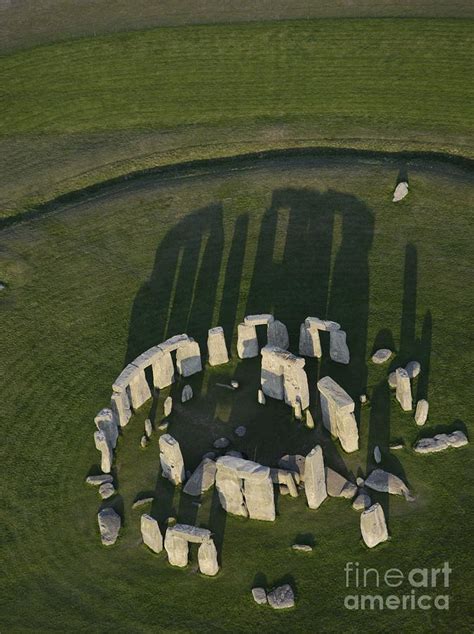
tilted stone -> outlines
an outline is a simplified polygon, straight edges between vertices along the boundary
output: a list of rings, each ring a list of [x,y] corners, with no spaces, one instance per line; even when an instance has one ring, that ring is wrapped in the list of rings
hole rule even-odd
[[[381,469],[374,469],[365,481],[365,486],[379,492],[381,492],[398,495],[403,495],[408,500],[413,500],[413,497],[405,483],[398,477]]]
[[[344,450],[349,453],[358,450],[359,435],[356,421],[353,413],[355,408],[355,404],[351,397],[330,377],[326,376],[318,381],[317,386],[320,393],[323,424],[330,431],[332,435],[338,437]]]
[[[324,462],[323,454],[321,446],[317,445],[310,451],[306,457],[305,464],[305,492],[309,509],[317,509],[327,497]]]
[[[421,426],[425,424],[428,417],[429,405],[427,400],[423,399],[417,402],[414,419],[417,425]]]
[[[393,195],[392,202],[397,202],[401,200],[407,196],[408,192],[408,183],[404,181],[399,183],[398,183],[394,191]]]
[[[278,463],[281,468],[298,474],[301,482],[304,482],[305,476],[305,457],[299,454],[293,455],[288,455],[288,454],[281,457]]]
[[[174,366],[172,357],[170,352],[161,351],[161,354],[156,355],[153,360],[152,367],[154,388],[163,389],[173,384],[174,382]]]
[[[277,587],[267,594],[267,600],[270,606],[275,609],[284,609],[294,607],[294,594],[292,589],[289,584],[284,584],[284,585]]]
[[[421,370],[421,366],[419,362],[417,361],[411,361],[406,365],[405,369],[410,379],[416,378],[419,374]]]
[[[109,507],[101,510],[98,514],[98,522],[102,545],[109,546],[114,545],[118,537],[121,526],[121,517],[113,510],[115,509]]]
[[[217,551],[213,540],[212,539],[207,542],[201,544],[198,550],[198,563],[200,572],[205,575],[210,576],[214,576],[219,572],[219,567],[217,557]]]
[[[167,417],[171,414],[173,407],[173,400],[171,396],[169,396],[165,399],[164,404],[164,416]]]
[[[184,343],[177,349],[176,356],[176,363],[179,374],[184,377],[187,377],[199,372],[202,371],[202,366],[200,349],[199,344],[190,338],[189,341]]]
[[[330,468],[326,468],[325,471],[327,492],[330,497],[341,497],[351,499],[357,494],[357,486],[335,471]]]
[[[469,443],[465,434],[460,431],[455,431],[450,434],[438,434],[431,438],[425,438],[418,441],[414,446],[414,451],[421,454],[428,453],[435,453],[453,447],[461,447]]]
[[[299,349],[299,354],[302,356],[321,358],[322,354],[319,332],[317,328],[311,329],[305,322],[300,326]]]
[[[183,483],[185,476],[184,462],[178,441],[169,434],[164,434],[159,438],[160,457],[160,461],[162,469],[162,475],[175,485],[179,485]]]
[[[397,381],[396,386],[396,398],[400,404],[401,408],[405,411],[410,411],[412,408],[412,397],[410,379],[406,370],[402,368],[398,368],[396,371],[396,377]]]
[[[103,431],[98,430],[94,434],[94,438],[96,449],[101,452],[101,470],[105,473],[110,473],[113,460],[113,451],[112,447]]]
[[[282,469],[278,469],[270,468],[270,474],[273,484],[280,484],[286,486],[291,497],[298,497],[298,492],[294,478],[292,472]]]
[[[265,589],[260,587],[257,587],[252,589],[252,596],[255,602],[260,605],[268,603],[267,602],[267,597]]]
[[[183,345],[187,343],[190,339],[187,334],[179,334],[171,337],[159,344],[159,348],[166,353],[172,352],[177,350]]]
[[[164,547],[166,551],[170,565],[180,567],[184,567],[188,564],[189,544],[187,540],[173,531],[176,525],[167,528],[164,541]]]
[[[285,324],[278,320],[273,321],[268,323],[267,328],[267,341],[268,345],[275,346],[285,350],[287,350],[289,346],[289,337],[287,328]]]
[[[392,355],[393,354],[391,350],[382,348],[378,350],[372,355],[371,359],[373,363],[378,364],[382,364],[388,361]]]
[[[125,427],[128,423],[132,415],[129,398],[125,391],[120,393],[113,393],[111,397],[111,408],[115,415],[117,420],[120,427]]]
[[[244,324],[254,326],[263,325],[267,325],[275,320],[272,314],[257,314],[255,315],[249,315],[244,318]]]
[[[191,543],[197,543],[201,544],[207,542],[211,539],[211,531],[207,529],[185,524],[176,524],[172,527],[167,529],[167,533],[170,532],[173,536],[181,538]]]
[[[330,356],[333,361],[343,364],[349,364],[350,360],[350,354],[346,339],[347,336],[345,331],[341,330],[330,330]]]
[[[189,385],[185,385],[182,391],[181,400],[182,404],[192,399],[193,397],[193,391],[191,386]]]
[[[367,509],[363,511],[360,517],[360,525],[362,537],[365,543],[369,548],[373,548],[379,544],[388,540],[388,533],[384,513],[382,507],[378,502]]]
[[[142,514],[140,521],[141,533],[144,544],[154,552],[159,554],[163,549],[163,539],[157,520],[146,514]]]
[[[238,324],[238,331],[237,350],[239,358],[243,359],[256,357],[259,353],[259,348],[255,325],[249,325],[244,323]]]
[[[341,327],[339,323],[329,320],[323,320],[316,317],[308,317],[305,319],[305,323],[309,328],[318,330],[327,331],[335,331],[340,329]]]
[[[208,352],[208,361],[211,366],[215,366],[227,363],[229,359],[223,328],[221,327],[217,327],[209,329],[207,342]]]
[[[102,474],[98,475],[95,475],[89,476],[85,479],[87,484],[95,486],[99,486],[106,483],[113,483],[113,476],[109,474]]]
[[[205,458],[198,466],[186,483],[183,489],[184,493],[194,496],[198,496],[208,490],[214,485],[216,470],[216,464],[213,460]]]

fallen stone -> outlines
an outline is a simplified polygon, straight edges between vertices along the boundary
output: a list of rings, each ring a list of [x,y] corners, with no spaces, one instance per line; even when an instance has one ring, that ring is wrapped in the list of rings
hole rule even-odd
[[[328,495],[332,497],[341,497],[351,499],[357,494],[357,486],[330,468],[326,467],[325,471],[326,479],[326,486]]]
[[[135,501],[132,505],[132,509],[135,509],[140,508],[148,504],[149,504],[153,503],[154,499],[154,497],[148,497],[144,498],[141,498]]]
[[[352,504],[352,507],[354,510],[361,511],[368,509],[371,505],[371,500],[369,495],[365,492],[359,492]]]
[[[243,454],[241,452],[234,450],[228,450],[225,455],[237,458],[243,458]]]
[[[411,361],[406,365],[405,369],[410,379],[412,379],[416,378],[419,374],[421,370],[421,366],[419,362],[417,361]]]
[[[284,350],[287,350],[289,346],[289,338],[288,333],[287,326],[277,319],[268,323],[267,328],[267,341],[268,345],[275,346],[280,348]]]
[[[438,434],[431,438],[425,438],[418,441],[414,447],[414,451],[418,453],[436,453],[452,447],[461,447],[469,443],[465,434],[460,431],[455,431],[450,434]]]
[[[365,482],[365,486],[376,491],[397,495],[403,495],[407,501],[413,501],[414,498],[405,483],[398,477],[381,469],[376,469],[371,472]]]
[[[305,461],[305,492],[309,509],[317,509],[327,497],[326,481],[323,454],[321,446],[317,445],[307,454]]]
[[[145,422],[145,435],[149,438],[151,437],[153,430],[152,424],[150,419],[146,419]]]
[[[268,603],[267,602],[267,597],[265,589],[260,587],[257,587],[252,589],[252,596],[255,602],[260,605]]]
[[[183,489],[184,493],[194,496],[198,496],[210,489],[214,485],[216,470],[216,464],[212,459],[205,458],[198,466],[186,483]]]
[[[198,564],[201,573],[207,576],[214,576],[219,572],[219,567],[217,557],[217,550],[212,539],[201,544],[198,550]]]
[[[159,438],[160,457],[160,461],[162,469],[162,475],[176,486],[182,484],[185,478],[185,474],[184,463],[180,447],[178,441],[169,434],[164,434]]]
[[[239,437],[244,437],[247,431],[247,430],[245,426],[238,426],[234,431],[235,435]]]
[[[165,399],[164,404],[164,414],[165,418],[169,416],[170,416],[171,413],[173,408],[173,400],[171,396],[169,396]]]
[[[183,388],[181,396],[181,402],[184,403],[192,399],[193,397],[193,391],[191,386],[186,384]]]
[[[384,513],[382,507],[378,502],[362,512],[360,520],[360,525],[362,537],[366,545],[370,548],[372,548],[383,542],[388,540],[388,533]]]
[[[144,544],[154,552],[159,554],[163,549],[163,539],[157,520],[147,514],[143,514],[140,521],[141,533]]]
[[[405,181],[401,181],[403,182],[398,183],[394,191],[393,195],[392,202],[397,202],[403,199],[407,196],[408,192],[408,183]]]
[[[274,609],[284,609],[294,607],[294,594],[292,589],[289,584],[285,584],[278,587],[269,592],[267,596],[267,600],[270,606]]]
[[[292,550],[298,551],[301,552],[312,552],[313,548],[309,545],[305,544],[299,544],[297,543],[292,545]]]
[[[400,404],[401,408],[405,411],[410,411],[412,408],[412,397],[410,379],[406,370],[402,368],[398,368],[396,371],[396,398]]]
[[[266,403],[266,399],[262,389],[259,389],[257,395],[257,399],[259,404],[261,405],[265,405]]]
[[[227,363],[229,360],[224,333],[222,326],[209,329],[207,343],[208,351],[208,358],[210,366],[215,366]]]
[[[102,499],[107,499],[113,496],[116,492],[114,487],[112,483],[104,483],[100,485],[99,489],[99,493]]]
[[[213,446],[214,448],[219,449],[223,449],[230,445],[230,441],[228,438],[222,437],[214,441]]]
[[[189,545],[187,539],[175,533],[175,528],[179,526],[177,523],[173,527],[168,527],[165,534],[164,545],[170,565],[180,567],[185,567],[188,563]]]
[[[346,332],[342,330],[330,330],[330,358],[334,361],[343,364],[349,364],[350,360],[350,355],[348,346],[346,340]]]
[[[429,406],[428,401],[422,399],[417,402],[414,419],[417,425],[421,426],[425,424],[428,416]]]
[[[245,323],[238,324],[238,331],[237,350],[239,358],[243,359],[256,357],[259,353],[259,348],[255,325],[249,325]]]
[[[306,410],[305,411],[305,423],[307,428],[312,430],[315,426],[314,419],[309,409],[308,409]]]
[[[121,517],[113,510],[115,509],[109,507],[101,510],[98,514],[98,521],[101,541],[104,546],[109,546],[114,545],[118,537],[121,526]]]
[[[378,350],[372,355],[371,359],[373,363],[378,364],[382,364],[388,361],[392,355],[393,354],[391,350],[382,348]]]
[[[380,446],[376,446],[373,453],[375,462],[379,465],[382,459],[381,451],[379,447]]]
[[[92,475],[87,477],[86,479],[86,483],[90,485],[97,486],[108,483],[113,483],[113,476],[109,474],[101,474],[99,475]]]

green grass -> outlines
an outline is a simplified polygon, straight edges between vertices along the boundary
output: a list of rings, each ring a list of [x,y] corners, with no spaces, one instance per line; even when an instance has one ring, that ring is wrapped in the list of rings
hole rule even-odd
[[[468,447],[429,457],[416,456],[409,448],[420,432],[409,414],[403,413],[385,388],[386,370],[366,362],[376,343],[392,343],[397,352],[395,363],[418,357],[424,366],[415,391],[430,400],[430,419],[423,433],[430,434],[442,427],[470,427],[474,403],[468,375],[473,360],[470,328],[472,301],[472,251],[469,176],[445,163],[409,162],[410,195],[397,206],[389,201],[400,166],[394,160],[352,159],[283,159],[243,165],[204,176],[149,177],[103,190],[101,195],[2,231],[0,278],[8,283],[0,302],[3,334],[0,368],[4,377],[2,408],[2,537],[0,554],[3,562],[1,628],[4,632],[48,631],[135,632],[289,632],[472,631],[472,571],[469,542],[473,526],[472,448]],[[272,525],[226,517],[209,493],[198,510],[159,477],[157,435],[146,452],[137,447],[148,405],[131,421],[119,443],[115,467],[125,524],[115,548],[101,548],[96,523],[99,498],[83,481],[99,459],[92,440],[94,414],[108,402],[111,384],[126,362],[147,347],[176,332],[187,331],[204,345],[207,328],[221,323],[229,337],[244,313],[271,310],[289,326],[293,350],[300,322],[310,313],[338,320],[346,327],[353,358],[349,367],[308,361],[315,432],[298,428],[283,404],[272,402],[262,409],[254,403],[258,380],[257,361],[236,361],[191,378],[197,398],[174,412],[170,430],[182,443],[186,464],[192,468],[214,439],[242,423],[250,428],[248,437],[233,444],[264,463],[272,465],[282,452],[307,450],[322,441],[328,463],[357,472],[371,467],[371,447],[403,436],[408,448],[384,458],[385,467],[404,474],[416,496],[415,504],[384,498],[392,541],[370,552],[360,544],[359,517],[347,501],[330,499],[317,511],[308,511],[303,499],[278,498],[278,519]],[[453,568],[450,612],[349,612],[343,609],[345,561],[381,569],[437,566],[447,559]],[[214,580],[198,576],[194,561],[185,571],[170,568],[163,554],[155,557],[140,544],[138,514],[130,508],[136,495],[152,490],[158,493],[151,512],[161,520],[169,514],[210,527],[217,534],[223,569]],[[355,397],[367,390],[373,405],[360,413],[361,451],[348,457],[322,432],[314,385],[319,374],[330,373]],[[290,578],[297,589],[297,609],[281,614],[253,605],[249,588],[264,577],[269,585]],[[315,550],[309,557],[292,553],[288,548],[299,533],[314,536]],[[243,388],[235,394],[214,388],[215,381],[237,375]]]
[[[351,19],[169,28],[84,39],[30,49],[6,56],[0,61],[2,112],[0,127],[2,170],[6,176],[0,190],[1,215],[13,215],[57,195],[133,170],[171,162],[290,146],[341,146],[388,150],[436,150],[472,156],[472,23],[468,20],[379,19],[367,20]]]

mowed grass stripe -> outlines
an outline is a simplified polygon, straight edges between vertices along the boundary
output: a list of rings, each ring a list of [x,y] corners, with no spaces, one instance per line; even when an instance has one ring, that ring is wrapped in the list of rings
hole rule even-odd
[[[469,104],[472,49],[472,22],[465,20],[332,20],[263,24],[170,28],[80,40],[28,50],[4,58],[1,63],[3,117],[0,126],[0,135],[30,132],[76,132],[138,128],[164,128],[191,124],[236,122],[244,120],[310,118],[326,115],[345,117],[410,126],[451,128],[467,132],[472,123],[472,110]]]

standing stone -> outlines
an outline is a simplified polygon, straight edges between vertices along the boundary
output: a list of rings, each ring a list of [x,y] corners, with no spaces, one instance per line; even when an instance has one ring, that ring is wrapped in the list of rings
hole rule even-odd
[[[373,453],[375,462],[378,464],[380,463],[382,458],[381,453],[380,447],[378,446],[376,446]]]
[[[147,435],[143,435],[140,440],[140,445],[142,449],[146,448],[148,446],[149,442]]]
[[[163,389],[173,384],[174,380],[174,367],[171,353],[161,350],[161,352],[155,356],[152,363],[153,379],[154,388]]]
[[[183,567],[187,566],[188,560],[189,548],[188,541],[175,532],[174,528],[179,525],[177,525],[167,528],[165,535],[164,546],[167,553],[169,563],[174,566]]]
[[[165,399],[164,404],[164,416],[167,417],[171,414],[173,406],[173,400],[171,396],[169,396]]]
[[[117,419],[112,409],[108,408],[104,408],[98,413],[94,419],[94,421],[98,430],[103,432],[112,448],[113,449],[116,447],[119,433],[117,423]]]
[[[230,466],[228,467],[218,459],[215,483],[219,498],[220,503],[223,509],[230,514],[247,517],[248,513],[244,500],[242,479],[238,476],[237,471]]]
[[[114,545],[118,537],[121,526],[121,517],[115,512],[113,508],[109,507],[101,510],[98,514],[98,521],[102,545],[109,546]]]
[[[188,384],[189,385],[185,385],[182,391],[181,400],[182,404],[192,399],[193,397],[193,392],[192,387]]]
[[[267,324],[267,344],[269,345],[278,347],[284,350],[287,350],[289,346],[289,337],[287,328],[285,324],[278,320],[275,320]]]
[[[421,366],[419,362],[417,361],[411,361],[406,365],[405,369],[410,379],[412,379],[416,378],[419,374],[421,370]]]
[[[140,522],[142,538],[145,545],[153,551],[153,552],[158,553],[163,550],[163,540],[157,520],[146,514],[142,514]]]
[[[404,496],[406,500],[411,501],[415,499],[404,482],[398,477],[381,469],[374,469],[365,481],[365,486],[374,490],[380,492]]]
[[[408,183],[405,181],[398,183],[394,191],[393,195],[392,202],[397,202],[401,200],[407,196],[408,192]]]
[[[288,455],[288,454],[281,457],[278,463],[280,468],[288,470],[298,475],[301,482],[304,482],[305,476],[305,457],[299,454],[293,455]]]
[[[316,328],[311,329],[306,323],[302,323],[300,327],[299,348],[299,354],[302,356],[321,358],[322,354],[319,332]]]
[[[394,371],[390,373],[387,380],[390,388],[392,389],[396,389],[397,385],[397,375],[396,371]]]
[[[259,404],[261,405],[265,405],[266,403],[266,399],[262,389],[259,389],[257,395],[257,399]]]
[[[308,408],[305,412],[305,417],[306,427],[309,429],[313,429],[315,426],[314,419],[309,409]]]
[[[164,434],[159,438],[160,457],[160,461],[162,469],[162,475],[176,486],[182,484],[185,478],[184,462],[178,441],[169,434]]]
[[[388,361],[392,355],[392,351],[388,349],[383,348],[376,351],[372,356],[372,362],[376,364],[382,364]]]
[[[251,519],[266,521],[275,521],[275,509],[273,484],[270,475],[270,471],[268,467],[261,467],[262,471],[258,474],[254,474],[244,479],[244,497],[248,512]]]
[[[200,495],[209,489],[214,485],[216,470],[216,464],[212,459],[204,458],[186,483],[183,489],[184,493],[194,496],[198,496]]]
[[[285,584],[280,586],[269,592],[267,596],[267,600],[270,606],[274,609],[284,609],[294,607],[294,594],[292,589],[289,584]]]
[[[218,573],[219,569],[217,558],[217,551],[213,540],[211,538],[210,540],[201,544],[198,550],[198,564],[201,573],[208,576],[214,576]]]
[[[303,414],[302,416],[302,411],[300,402],[298,401],[297,401],[294,406],[294,415],[295,419],[300,420],[302,420]]]
[[[306,457],[305,464],[305,492],[309,508],[313,509],[317,509],[326,498],[327,494],[324,463],[323,454],[321,446],[316,445],[309,453]]]
[[[125,427],[128,423],[132,415],[130,404],[128,397],[125,391],[120,393],[114,392],[111,397],[111,408],[115,415],[117,420],[120,427]]]
[[[183,343],[177,350],[176,355],[176,359],[177,369],[180,375],[184,377],[187,377],[199,372],[202,371],[201,354],[199,345],[197,342],[190,338],[188,342]]]
[[[144,369],[138,367],[133,363],[129,363],[124,369],[114,383],[112,387],[114,392],[120,393],[125,391],[128,395],[131,406],[135,411],[140,408],[143,404],[151,398],[151,393],[145,376]]]
[[[388,540],[388,533],[384,514],[382,506],[378,503],[376,503],[366,510],[362,512],[360,519],[360,525],[362,537],[366,545],[370,548],[377,546],[380,543]]]
[[[323,423],[333,436],[338,437],[344,450],[349,453],[358,450],[359,436],[357,425],[354,414],[355,404],[347,392],[332,379],[327,376],[318,381],[317,386],[320,393]]]
[[[215,366],[227,363],[229,360],[223,329],[222,327],[217,327],[209,329],[207,342],[208,352],[208,358],[210,366]]]
[[[343,364],[349,364],[350,360],[350,356],[349,349],[346,342],[346,332],[342,330],[330,330],[330,356],[333,361]]]
[[[357,511],[362,510],[362,511],[368,509],[371,505],[371,500],[368,494],[364,490],[360,490],[358,494],[354,500],[352,504],[352,508]]]
[[[153,430],[152,424],[150,419],[146,419],[145,422],[144,426],[145,428],[145,434],[147,438],[150,438],[152,434]]]
[[[396,398],[404,411],[410,411],[412,408],[412,397],[410,379],[406,370],[402,368],[398,368],[396,371],[397,384],[396,385]]]
[[[286,493],[290,494],[290,496],[295,498],[298,497],[298,492],[292,472],[282,469],[278,469],[270,468],[270,474],[273,484],[278,484],[286,489]]]
[[[289,352],[273,346],[265,346],[261,352],[262,357],[261,372],[261,383],[264,394],[273,398],[284,401],[293,408],[298,401],[302,409],[306,409],[309,405],[309,390],[306,372],[304,370],[305,360],[300,357],[296,357]]]
[[[252,589],[252,596],[255,602],[256,603],[260,605],[268,603],[267,602],[267,597],[265,589],[261,587],[257,587]]]
[[[238,333],[237,350],[239,358],[243,359],[256,357],[259,353],[259,348],[255,325],[249,325],[244,323],[238,324]]]
[[[96,448],[101,452],[101,470],[105,473],[110,473],[113,459],[113,451],[111,446],[106,436],[103,431],[96,431],[94,434],[94,439]]]
[[[429,406],[428,400],[422,399],[417,402],[415,414],[415,421],[418,426],[421,426],[425,424],[428,416]]]

